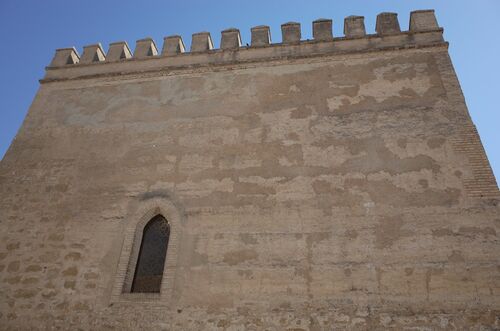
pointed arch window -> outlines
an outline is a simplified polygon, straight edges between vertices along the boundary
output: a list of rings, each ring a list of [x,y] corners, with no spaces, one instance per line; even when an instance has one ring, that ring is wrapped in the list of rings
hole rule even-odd
[[[167,220],[161,215],[156,215],[147,223],[143,230],[141,243],[131,288],[131,293],[159,293],[161,286],[167,251],[170,234],[170,226]]]

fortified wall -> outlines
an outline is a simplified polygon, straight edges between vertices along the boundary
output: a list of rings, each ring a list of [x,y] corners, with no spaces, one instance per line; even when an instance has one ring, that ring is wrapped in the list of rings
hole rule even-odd
[[[313,21],[313,40],[303,40],[299,23],[282,24],[282,43],[271,44],[269,26],[253,27],[248,47],[235,29],[222,30],[221,49],[215,49],[209,32],[195,33],[188,53],[180,36],[165,37],[161,52],[152,39],[138,40],[133,54],[126,42],[111,43],[106,54],[100,44],[85,46],[81,58],[74,48],[58,49],[21,128],[0,165],[0,330],[64,329],[115,330],[271,330],[500,329],[500,232],[499,191],[475,128],[471,120],[438,23],[432,10],[412,12],[408,31],[401,31],[396,14],[386,12],[377,16],[376,34],[366,35],[363,16],[346,17],[343,37],[333,37],[331,19]],[[142,291],[137,283],[148,230],[154,219],[166,226],[167,247],[160,274],[150,274],[141,286],[160,286],[156,290]]]

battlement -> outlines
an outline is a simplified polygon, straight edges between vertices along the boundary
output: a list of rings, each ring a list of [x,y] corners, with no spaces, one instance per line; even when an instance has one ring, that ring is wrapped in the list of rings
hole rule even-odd
[[[439,27],[433,10],[418,10],[410,13],[409,31],[401,31],[396,13],[379,13],[376,20],[375,34],[367,34],[363,16],[349,16],[344,19],[344,36],[334,37],[332,19],[319,19],[312,22],[313,40],[303,40],[300,23],[290,22],[281,25],[282,43],[272,43],[269,26],[262,25],[251,28],[251,37],[250,44],[243,44],[239,29],[233,28],[222,30],[219,50],[215,48],[210,32],[193,33],[190,51],[188,53],[181,36],[175,35],[165,37],[161,53],[152,38],[146,38],[136,41],[135,52],[131,51],[127,43],[123,41],[111,43],[106,54],[100,44],[85,46],[81,58],[75,47],[57,49],[54,57],[47,69],[47,73],[42,82],[65,79],[73,79],[104,74],[121,74],[138,70],[147,71],[168,68],[177,68],[196,65],[219,65],[229,63],[260,61],[279,58],[301,57],[328,54],[358,52],[402,48],[424,47],[446,44],[442,36],[443,29]],[[140,68],[130,65],[141,61]]]

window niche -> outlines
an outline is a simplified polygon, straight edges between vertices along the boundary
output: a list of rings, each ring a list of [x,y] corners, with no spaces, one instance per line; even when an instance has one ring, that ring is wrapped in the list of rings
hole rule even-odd
[[[131,293],[160,293],[166,256],[167,255],[170,232],[170,226],[165,218],[161,215],[157,215],[148,222],[144,228],[138,257],[131,287]]]
[[[149,301],[168,302],[171,297],[177,270],[178,246],[179,239],[182,233],[183,224],[180,212],[174,203],[166,199],[157,197],[131,203],[129,214],[126,218],[122,234],[123,242],[121,246],[119,259],[110,298],[110,302],[145,302]]]

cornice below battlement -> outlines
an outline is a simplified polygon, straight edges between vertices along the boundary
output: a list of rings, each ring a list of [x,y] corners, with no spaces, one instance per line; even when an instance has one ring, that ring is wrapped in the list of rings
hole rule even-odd
[[[283,42],[271,44],[268,27],[260,26],[252,29],[252,46],[242,46],[238,29],[229,29],[222,32],[221,49],[214,49],[209,32],[195,33],[190,53],[184,52],[184,44],[179,36],[166,37],[162,52],[158,55],[158,50],[153,40],[149,38],[138,40],[133,56],[126,42],[112,43],[106,56],[100,44],[85,46],[81,60],[74,48],[58,49],[53,61],[46,69],[46,76],[39,82],[44,83],[56,81],[82,79],[135,74],[144,72],[173,71],[203,67],[207,68],[238,64],[323,56],[339,54],[349,54],[400,49],[418,48],[434,46],[448,46],[443,37],[443,29],[438,27],[433,11],[417,11],[410,14],[410,31],[400,32],[399,23],[395,14],[383,13],[377,16],[377,34],[368,35],[364,33],[364,22],[360,21],[361,16],[350,16],[345,19],[344,32],[346,36],[333,38],[331,31],[331,20],[322,19],[313,22],[313,30],[314,40],[300,40],[300,24],[292,22],[282,25]]]

